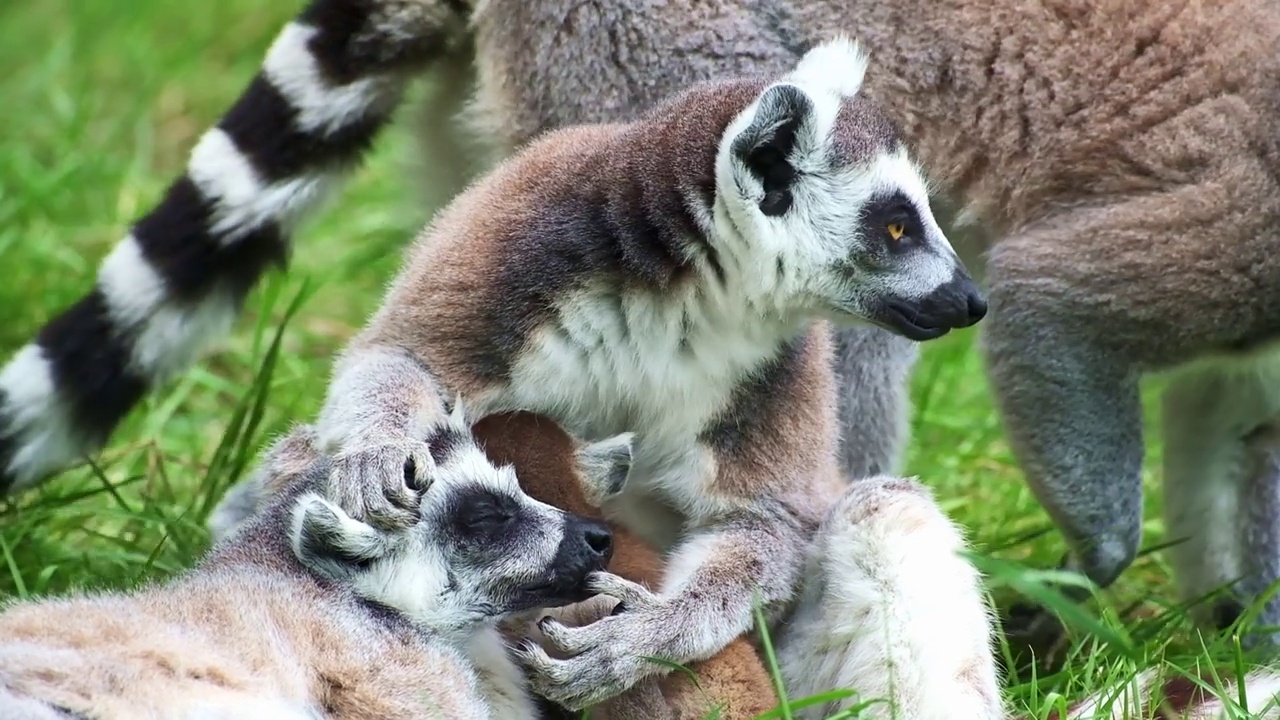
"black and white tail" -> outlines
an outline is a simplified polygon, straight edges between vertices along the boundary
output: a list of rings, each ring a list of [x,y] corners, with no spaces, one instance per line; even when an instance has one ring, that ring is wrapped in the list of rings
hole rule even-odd
[[[117,425],[152,387],[194,365],[207,347],[228,335],[247,295],[270,266],[283,265],[289,253],[291,230],[322,203],[329,190],[352,173],[392,115],[412,77],[442,53],[465,26],[464,0],[313,0],[273,41],[258,74],[216,126],[205,132],[191,152],[185,174],[172,184],[158,205],[141,219],[101,263],[95,288],[49,322],[0,369],[0,495],[35,484],[99,449]]]

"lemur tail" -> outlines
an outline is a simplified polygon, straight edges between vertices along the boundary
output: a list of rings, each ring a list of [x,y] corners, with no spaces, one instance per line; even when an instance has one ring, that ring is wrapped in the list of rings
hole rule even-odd
[[[37,483],[99,449],[120,422],[152,387],[194,365],[210,345],[228,336],[248,293],[270,266],[287,262],[292,229],[322,204],[329,190],[354,171],[396,108],[414,73],[446,50],[466,19],[461,0],[314,0],[275,38],[256,77],[216,125],[204,133],[192,151],[185,172],[101,263],[95,288],[52,320],[0,370],[0,495]]]
[[[1155,670],[1144,671],[1122,686],[1100,691],[1069,708],[1065,717],[1052,712],[1046,720],[1226,720],[1246,716],[1257,720],[1277,720],[1280,716],[1280,671],[1262,667],[1246,674],[1244,680],[1244,699],[1242,703],[1239,684],[1210,674],[1188,676],[1170,671],[1162,675]]]

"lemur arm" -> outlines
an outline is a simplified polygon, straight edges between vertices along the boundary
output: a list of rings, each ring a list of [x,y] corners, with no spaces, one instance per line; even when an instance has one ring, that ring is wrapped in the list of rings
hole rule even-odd
[[[567,628],[553,620],[542,621],[540,628],[552,647],[573,657],[556,661],[539,647],[527,646],[521,651],[536,692],[574,710],[606,701],[650,676],[667,672],[667,666],[643,658],[652,657],[686,666],[714,655],[753,626],[756,598],[770,621],[787,606],[799,578],[806,541],[806,523],[792,508],[774,500],[765,500],[692,530],[671,555],[661,594],[654,594],[642,586],[610,574],[601,574],[593,580],[593,590],[619,599],[625,611],[581,628]]]
[[[461,3],[444,0],[313,0],[279,33],[267,53],[260,71],[216,126],[207,130],[193,149],[184,174],[101,263],[95,288],[53,319],[0,370],[0,494],[38,483],[101,447],[119,423],[151,388],[193,365],[210,346],[229,334],[246,296],[271,265],[285,263],[295,225],[318,211],[331,187],[352,174],[394,112],[411,78],[450,50],[450,43],[465,30]]]

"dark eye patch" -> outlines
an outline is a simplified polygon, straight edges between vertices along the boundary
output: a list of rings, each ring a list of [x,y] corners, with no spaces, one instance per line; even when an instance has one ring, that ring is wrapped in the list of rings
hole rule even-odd
[[[477,487],[461,489],[452,496],[448,505],[448,523],[451,535],[462,544],[496,546],[511,535],[522,518],[523,508],[516,498],[505,492]]]
[[[863,207],[860,218],[864,236],[873,242],[878,242],[891,251],[905,251],[917,245],[923,239],[923,224],[915,205],[900,190],[890,193],[874,196]],[[894,229],[900,232],[900,236],[895,238],[890,230],[890,226],[899,226]]]

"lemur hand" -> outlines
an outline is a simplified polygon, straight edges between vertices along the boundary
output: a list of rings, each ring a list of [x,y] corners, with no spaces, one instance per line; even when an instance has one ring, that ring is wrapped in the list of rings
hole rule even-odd
[[[386,530],[405,529],[418,521],[419,493],[427,487],[430,475],[434,472],[434,463],[425,442],[406,439],[381,444],[361,446],[349,451],[343,451],[334,458],[327,489],[328,497],[354,518]]]
[[[546,617],[538,624],[546,643],[555,651],[568,655],[567,659],[555,659],[536,643],[527,642],[518,650],[517,656],[526,669],[533,692],[576,712],[605,701],[629,689],[649,676],[665,672],[668,667],[648,660],[645,656],[663,659],[662,654],[674,645],[679,635],[691,620],[680,613],[678,606],[638,584],[602,571],[590,578],[590,591],[617,598],[620,602],[614,614],[582,627],[572,628]]]

